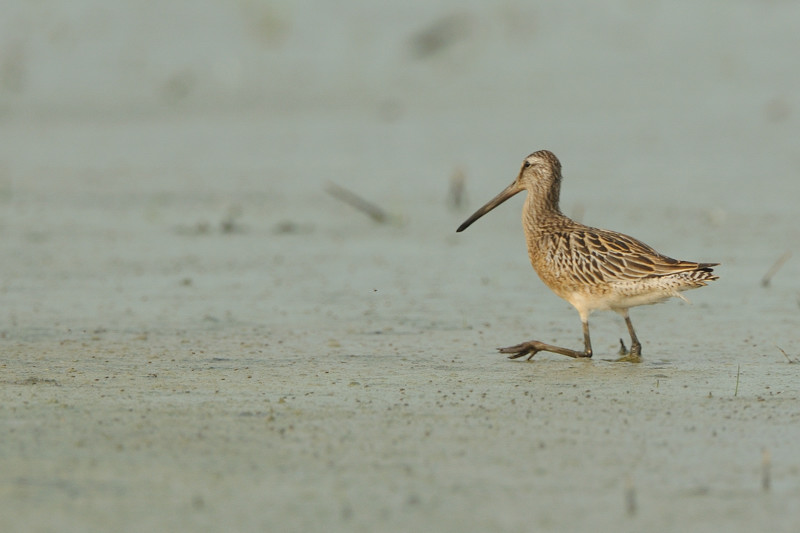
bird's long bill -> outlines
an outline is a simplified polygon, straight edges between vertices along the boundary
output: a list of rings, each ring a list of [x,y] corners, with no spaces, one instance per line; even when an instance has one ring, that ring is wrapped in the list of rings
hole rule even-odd
[[[524,189],[518,183],[516,179],[515,181],[493,199],[480,208],[458,227],[457,232],[461,232],[470,226],[474,222],[490,211],[504,202]]]

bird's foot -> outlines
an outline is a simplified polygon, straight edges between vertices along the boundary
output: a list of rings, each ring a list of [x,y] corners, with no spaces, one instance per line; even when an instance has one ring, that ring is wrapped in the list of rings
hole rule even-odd
[[[623,340],[620,338],[620,349],[618,353],[621,356],[617,359],[613,361],[618,362],[627,362],[638,363],[642,362],[641,353],[641,343],[636,343],[632,344],[630,351],[626,347]]]
[[[619,357],[620,356],[626,356],[630,354],[630,353],[625,344],[622,338],[619,339],[620,343],[620,348],[618,352]]]
[[[592,358],[592,353],[590,350],[583,352],[560,347],[533,340],[512,346],[498,349],[499,353],[509,354],[508,359],[517,359],[527,355],[527,360],[531,360],[538,352],[545,351],[559,354],[574,358]]]
[[[516,345],[498,349],[499,353],[509,354],[508,359],[517,359],[528,355],[527,360],[531,360],[538,352],[543,350],[538,346],[538,341],[529,341]]]

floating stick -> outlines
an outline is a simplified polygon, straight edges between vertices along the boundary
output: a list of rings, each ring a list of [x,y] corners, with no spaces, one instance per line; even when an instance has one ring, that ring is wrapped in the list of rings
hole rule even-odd
[[[366,214],[375,221],[379,223],[383,223],[387,222],[389,217],[383,209],[359,196],[355,193],[331,182],[326,186],[326,191],[333,196],[360,211]]]
[[[769,287],[771,280],[778,271],[788,260],[791,257],[792,253],[790,250],[781,255],[778,259],[762,278],[761,283],[762,287]]]

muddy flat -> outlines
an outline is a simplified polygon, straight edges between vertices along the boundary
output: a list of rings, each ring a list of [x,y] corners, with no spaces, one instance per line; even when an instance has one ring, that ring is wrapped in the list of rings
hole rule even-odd
[[[79,80],[49,90],[40,72],[56,72],[53,57],[78,62],[67,50],[28,55],[27,84],[0,99],[0,529],[4,531],[796,531],[800,527],[800,257],[790,256],[763,287],[761,278],[798,244],[797,73],[785,64],[799,9],[789,4],[588,8],[581,13],[457,7],[430,8],[339,19],[320,7],[277,9],[258,31],[277,31],[278,41],[234,36],[249,15],[214,5],[220,24],[202,37],[241,55],[242,71],[225,86],[218,67],[195,65],[167,83],[153,70],[141,89],[111,80],[109,100],[81,97]],[[581,349],[580,322],[574,309],[552,294],[530,269],[520,219],[522,194],[459,234],[454,230],[477,207],[512,182],[526,154],[551,149],[563,162],[562,209],[584,223],[631,234],[671,257],[722,264],[712,285],[686,293],[691,305],[679,301],[633,309],[631,315],[643,344],[643,363],[615,363],[624,322],[612,312],[592,315],[593,360],[539,353],[532,361],[509,361],[495,349],[532,339]],[[329,191],[333,182],[377,206],[386,216],[371,217]],[[150,24],[140,19],[125,23],[134,6],[110,12],[108,24]],[[171,34],[157,34],[153,45],[180,50]],[[309,55],[312,35],[337,45]],[[464,197],[454,206],[452,180],[463,179]],[[385,23],[386,32],[369,31],[373,15]],[[78,41],[99,47],[100,37],[82,34]],[[132,44],[113,39],[107,55]]]

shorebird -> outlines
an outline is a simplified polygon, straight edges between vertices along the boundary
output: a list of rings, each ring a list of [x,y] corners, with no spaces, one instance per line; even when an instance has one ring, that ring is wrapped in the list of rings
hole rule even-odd
[[[589,315],[596,310],[613,310],[624,318],[631,340],[630,352],[626,351],[622,342],[623,361],[641,361],[641,345],[628,314],[631,307],[662,302],[672,297],[684,298],[680,293],[686,290],[701,287],[718,278],[712,271],[719,263],[702,263],[678,260],[663,255],[641,241],[617,232],[585,226],[568,218],[559,210],[559,197],[562,178],[560,161],[551,151],[541,150],[526,156],[519,173],[513,183],[469,217],[456,231],[461,232],[481,217],[519,192],[528,191],[522,214],[522,221],[531,263],[540,278],[554,293],[574,306],[580,315],[584,339],[584,351],[579,351],[532,340],[498,350],[513,359],[526,356],[529,361],[539,352],[545,351],[576,358],[589,358],[593,356],[588,323]]]

